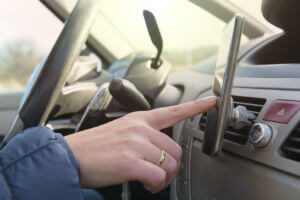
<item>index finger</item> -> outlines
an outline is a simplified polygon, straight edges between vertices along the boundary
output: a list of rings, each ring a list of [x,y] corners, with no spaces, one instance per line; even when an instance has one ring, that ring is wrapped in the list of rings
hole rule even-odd
[[[214,96],[209,96],[211,97],[207,97],[184,103],[178,105],[160,108],[148,111],[147,111],[143,114],[144,120],[145,118],[147,124],[148,124],[155,129],[159,130],[162,129],[169,127],[177,123],[178,122],[191,117],[200,113],[201,113],[205,112],[211,108],[216,104],[216,99],[218,99]]]

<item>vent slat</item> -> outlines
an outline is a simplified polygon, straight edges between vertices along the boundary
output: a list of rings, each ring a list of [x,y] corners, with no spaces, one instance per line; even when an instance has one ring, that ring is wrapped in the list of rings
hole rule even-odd
[[[245,107],[252,113],[257,117],[259,114],[265,103],[265,99],[256,98],[242,97],[233,97],[234,101],[234,105],[235,107],[240,105]],[[249,131],[250,131],[250,127],[248,128],[244,128],[240,130],[235,130],[231,128],[230,128],[226,131],[224,135],[224,139],[229,141],[243,145],[248,141]],[[207,113],[204,113],[201,118],[199,123],[199,127],[201,131],[205,132],[207,117]]]
[[[297,154],[299,154],[300,157],[300,149],[299,148],[287,147],[288,146],[282,148],[287,152]]]
[[[240,137],[246,139],[248,139],[248,135],[241,134],[238,132],[230,131],[226,131],[225,135],[232,135]]]
[[[240,144],[242,145],[246,143],[248,139],[248,137],[244,138],[238,135],[235,135],[225,134],[224,137],[225,140]]]
[[[296,127],[294,131],[295,132],[297,132],[299,137],[300,137],[300,127]]]
[[[291,142],[298,143],[300,145],[300,138],[298,137],[291,137],[287,139]],[[300,148],[300,146],[298,147]]]
[[[262,104],[258,104],[252,103],[243,102],[235,101],[234,104],[242,105],[249,106],[259,107],[261,108],[264,106]]]
[[[203,113],[200,119],[199,125],[200,131],[204,132],[206,127],[207,117],[207,113]]]
[[[207,120],[207,116],[203,115],[202,119],[206,121]]]
[[[254,111],[250,110],[249,111],[257,116],[259,113],[259,112]]]
[[[206,124],[207,123],[199,123],[200,126],[204,126],[205,128]]]
[[[245,138],[247,138],[248,140],[248,135],[244,134],[240,134],[239,132],[230,131],[226,131],[225,135],[232,135],[239,136]]]

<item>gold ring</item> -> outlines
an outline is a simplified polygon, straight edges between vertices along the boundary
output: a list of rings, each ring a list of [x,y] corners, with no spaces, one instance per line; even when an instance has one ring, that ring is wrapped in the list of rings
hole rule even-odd
[[[161,157],[160,158],[156,163],[156,165],[160,166],[164,161],[166,157],[166,153],[163,149],[161,152]]]

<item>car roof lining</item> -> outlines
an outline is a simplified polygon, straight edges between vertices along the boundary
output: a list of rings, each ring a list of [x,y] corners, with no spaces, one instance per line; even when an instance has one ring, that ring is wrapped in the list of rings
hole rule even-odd
[[[246,19],[245,21],[244,30],[244,34],[251,39],[256,38],[262,36],[266,33],[269,33],[273,32],[266,26],[262,23],[240,9],[233,4],[227,1],[213,1],[193,0],[188,0],[191,2],[199,6],[204,9],[213,14],[220,19],[224,20],[225,18],[225,22],[229,22],[230,20],[236,13],[240,13],[244,15]]]

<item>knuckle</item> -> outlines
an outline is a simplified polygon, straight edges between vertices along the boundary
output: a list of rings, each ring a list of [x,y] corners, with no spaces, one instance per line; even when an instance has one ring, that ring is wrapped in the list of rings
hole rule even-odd
[[[141,134],[136,134],[132,133],[124,137],[123,142],[123,149],[126,150],[130,150],[132,154],[139,156],[139,157],[142,156],[141,153],[143,148],[144,148],[147,141],[146,141]]]
[[[136,166],[139,161],[140,160],[136,157],[130,156],[129,159],[130,163],[132,166]]]
[[[124,116],[123,119],[127,120],[131,120],[135,118],[136,113],[132,112],[134,113],[130,113]]]
[[[134,159],[132,153],[128,150],[121,150],[123,151],[119,152],[119,157],[121,158],[125,168],[128,167],[128,164],[131,163],[132,160]]]
[[[130,167],[135,166],[138,161],[138,157],[136,156],[135,155],[134,151],[128,149],[126,150],[122,150],[124,151],[120,152],[122,158],[125,159],[125,163],[127,163],[126,166]]]
[[[146,131],[147,129],[146,125],[145,124],[140,122],[141,123],[137,123],[133,128],[134,130],[140,133],[142,133]]]
[[[120,152],[122,158],[125,158],[127,160],[131,160],[132,158],[132,154],[131,150],[127,149],[123,150]]]
[[[176,143],[175,151],[175,155],[174,155],[176,160],[180,160],[182,155],[182,148],[177,144]]]
[[[127,114],[121,118],[120,119],[125,123],[131,123],[136,122],[139,118],[135,112]]]
[[[128,134],[130,135],[127,135],[124,139],[125,148],[130,148],[128,149],[132,148],[135,148],[139,142],[139,137],[137,135],[133,134]]]
[[[168,165],[168,170],[169,174],[173,175],[174,174],[176,173],[178,165],[176,161],[172,158],[171,160],[170,158],[170,161]]]
[[[136,121],[132,123],[128,126],[128,132],[135,134],[139,134],[140,135],[148,131],[149,131],[149,127],[146,124],[139,121]]]
[[[136,111],[138,112],[132,112],[124,116],[123,119],[132,121],[133,120],[134,121],[139,120],[142,115],[143,117],[143,113],[145,112],[141,111]]]

